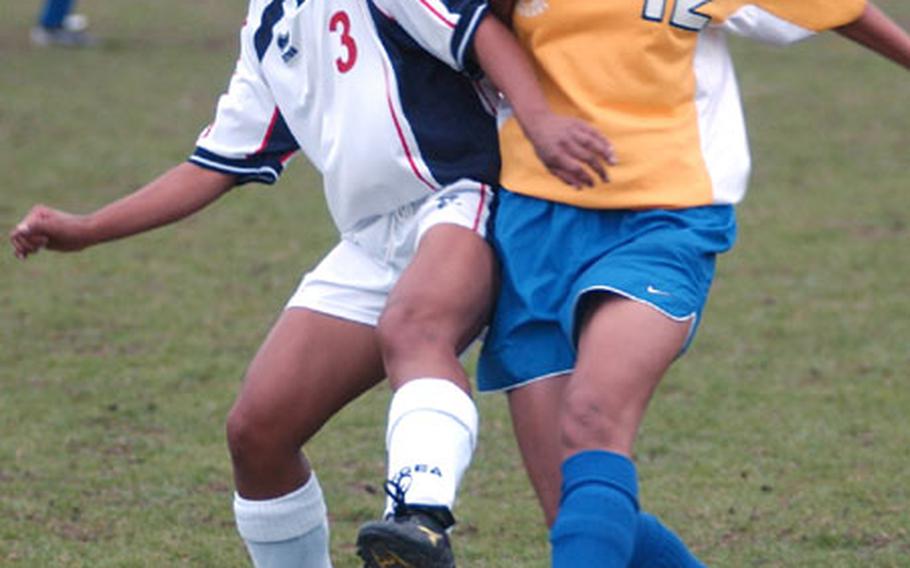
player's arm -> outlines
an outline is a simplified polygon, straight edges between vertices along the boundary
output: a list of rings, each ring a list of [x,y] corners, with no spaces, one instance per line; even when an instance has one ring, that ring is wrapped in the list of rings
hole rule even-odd
[[[90,246],[140,233],[178,221],[207,206],[235,185],[235,176],[206,169],[190,163],[184,163],[173,168],[158,178],[132,193],[87,215],[76,215],[41,205],[35,206],[10,233],[10,240],[17,257],[23,259],[43,248],[59,251],[76,251]]]
[[[868,3],[863,13],[856,21],[836,29],[838,33],[872,50],[906,68],[910,70],[910,35],[877,7],[871,3]]]
[[[566,182],[577,187],[593,184],[585,164],[606,179],[603,162],[612,162],[612,150],[608,142],[595,130],[580,120],[555,115],[550,110],[527,57],[515,38],[498,18],[491,13],[485,0],[441,0],[433,3],[395,0],[373,0],[377,7],[400,26],[425,50],[457,71],[474,75],[478,64],[497,88],[507,96],[526,135],[549,170]],[[502,13],[507,13],[509,4],[502,4]],[[466,56],[470,50],[475,57]]]
[[[567,183],[576,187],[593,185],[593,180],[583,165],[590,167],[601,179],[606,180],[607,176],[603,163],[612,164],[615,160],[612,146],[599,132],[583,121],[558,115],[552,112],[540,87],[529,59],[513,35],[498,18],[488,13],[478,26],[474,40],[474,52],[478,63],[493,83],[507,98],[521,127],[533,145],[539,157],[552,173]]]
[[[516,0],[490,0],[489,3],[491,11],[505,24],[511,28],[512,16]]]

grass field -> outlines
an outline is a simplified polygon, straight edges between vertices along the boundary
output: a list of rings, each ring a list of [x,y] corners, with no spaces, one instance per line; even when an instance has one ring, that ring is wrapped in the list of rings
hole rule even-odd
[[[723,260],[706,319],[692,351],[674,367],[657,394],[637,445],[644,507],[663,516],[712,567],[910,567],[910,386],[910,113],[910,77],[832,34],[786,50],[734,43],[756,157],[752,191],[741,208],[740,244]],[[24,264],[0,254],[0,566],[56,567],[169,566],[244,567],[245,554],[233,528],[230,469],[221,426],[247,362],[302,273],[335,241],[316,176],[299,158],[276,187],[240,189],[210,210],[180,225],[74,255],[42,254]],[[236,56],[236,30],[244,15],[244,0],[125,2],[85,0],[80,6],[106,44],[91,51],[36,50],[26,40],[38,2],[6,2],[0,10],[0,229],[10,229],[35,201],[84,212],[129,191],[186,157],[226,83]],[[462,567],[546,567],[546,533],[520,464],[502,396],[481,396],[482,430],[479,450],[463,486],[454,545]],[[383,433],[388,391],[381,387],[335,418],[308,449],[330,502],[336,567],[356,566],[352,544],[357,526],[379,513],[384,466]],[[880,2],[908,26],[910,7],[901,0]]]

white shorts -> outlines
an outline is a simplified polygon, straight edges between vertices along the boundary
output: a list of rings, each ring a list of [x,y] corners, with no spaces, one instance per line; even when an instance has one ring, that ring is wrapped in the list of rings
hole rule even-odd
[[[422,236],[431,228],[440,224],[455,224],[469,229],[485,239],[492,192],[490,186],[465,179],[419,201],[406,205],[391,213],[374,217],[364,221],[353,230],[342,234],[342,240],[312,270],[305,274],[297,289],[286,305],[286,309],[302,307],[355,322],[375,326],[384,307],[389,294],[412,259]]]

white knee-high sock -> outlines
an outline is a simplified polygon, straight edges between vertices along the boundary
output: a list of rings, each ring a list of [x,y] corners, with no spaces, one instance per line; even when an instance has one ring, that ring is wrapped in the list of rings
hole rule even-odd
[[[248,500],[235,493],[234,510],[238,531],[244,540],[255,568],[331,568],[329,552],[329,534],[326,505],[315,473],[311,473],[310,479],[297,490],[277,498],[265,500]]]
[[[423,378],[410,381],[396,391],[390,406],[386,440],[388,455],[388,479],[395,480],[404,473],[410,476],[405,499],[408,504],[453,507],[457,490],[463,475],[470,463],[475,446],[478,427],[478,415],[473,400],[453,382],[443,379]],[[391,513],[393,503],[388,499],[386,513]]]

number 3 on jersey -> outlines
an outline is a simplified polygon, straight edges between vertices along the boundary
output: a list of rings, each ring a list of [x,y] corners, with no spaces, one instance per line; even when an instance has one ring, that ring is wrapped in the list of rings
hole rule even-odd
[[[669,22],[672,26],[691,31],[699,32],[710,22],[710,17],[697,11],[699,8],[710,2],[710,0],[675,0],[674,8]],[[664,21],[668,0],[644,0],[644,5],[642,16],[645,20],[661,23]]]
[[[351,23],[348,15],[344,10],[333,13],[329,21],[329,31],[333,33],[338,33],[341,45],[345,51],[344,55],[335,59],[336,67],[340,73],[345,73],[351,70],[356,62],[357,56],[357,45],[350,33],[351,29]]]

